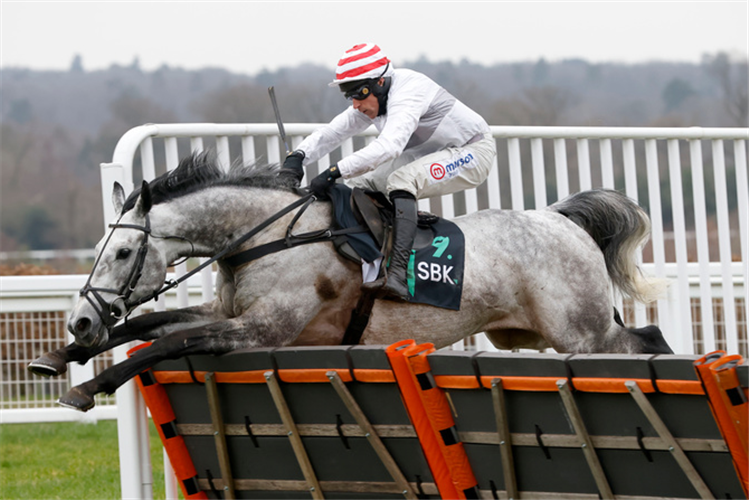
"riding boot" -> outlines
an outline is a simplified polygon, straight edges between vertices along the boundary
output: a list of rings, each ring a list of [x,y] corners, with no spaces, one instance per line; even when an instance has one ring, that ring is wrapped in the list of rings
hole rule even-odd
[[[374,290],[382,288],[386,297],[399,299],[406,301],[410,300],[411,295],[408,288],[407,275],[408,266],[417,229],[417,206],[415,197],[406,191],[393,191],[391,195],[395,214],[393,228],[393,243],[390,255],[390,261],[387,274],[387,279],[381,278],[373,282],[364,284],[363,289],[368,290]]]

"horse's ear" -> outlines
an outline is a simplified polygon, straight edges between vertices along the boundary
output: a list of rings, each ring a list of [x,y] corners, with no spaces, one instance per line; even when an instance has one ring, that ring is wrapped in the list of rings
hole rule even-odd
[[[125,199],[125,194],[124,189],[119,182],[115,181],[113,187],[112,202],[114,207],[117,214],[121,214],[124,205]]]
[[[148,213],[152,207],[152,198],[149,183],[144,180],[142,184],[139,200],[137,205],[139,212],[143,215]]]

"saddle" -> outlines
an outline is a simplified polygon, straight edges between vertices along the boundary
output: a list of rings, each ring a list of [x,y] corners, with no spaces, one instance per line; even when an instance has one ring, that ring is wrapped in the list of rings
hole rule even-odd
[[[454,223],[425,212],[418,212],[417,223],[417,232],[414,242],[412,256],[407,274],[412,295],[410,302],[430,305],[459,311],[462,289],[463,267],[463,234]],[[365,241],[377,246],[377,255],[383,257],[379,274],[383,274],[390,250],[392,225],[394,217],[394,208],[387,198],[380,192],[365,192],[357,188],[352,189],[340,184],[329,190],[330,198],[334,206],[335,224],[343,229],[356,224],[368,228],[364,233],[348,234],[333,243],[340,254],[358,264],[363,260],[373,262],[364,255],[372,250],[372,246],[362,245]],[[356,307],[352,312],[349,324],[344,335],[343,344],[358,344],[368,323],[375,300],[381,298],[378,291],[362,293]]]
[[[386,262],[390,251],[391,242],[389,237],[394,216],[394,208],[386,196],[380,192],[366,191],[356,188],[351,189],[343,185],[336,185],[331,191],[331,200],[334,206],[334,211],[337,225],[342,228],[351,227],[352,220],[368,229],[365,233],[359,233],[366,236],[348,234],[334,240],[334,246],[340,255],[358,264],[363,260],[373,262],[374,249],[378,250],[375,258],[384,256]],[[431,226],[439,221],[439,217],[428,212],[419,211],[417,223],[418,228],[414,246],[423,246],[432,241],[432,236]],[[371,238],[367,245],[369,249],[362,249],[361,241]]]
[[[363,226],[366,230],[361,233],[344,235],[333,240],[334,246],[341,256],[358,264],[363,260],[372,262],[384,255],[388,223],[392,216],[392,207],[387,199],[379,193],[366,193],[358,188],[351,189],[343,185],[336,185],[330,192],[330,198],[334,208],[335,225],[339,228],[345,228],[357,225]]]

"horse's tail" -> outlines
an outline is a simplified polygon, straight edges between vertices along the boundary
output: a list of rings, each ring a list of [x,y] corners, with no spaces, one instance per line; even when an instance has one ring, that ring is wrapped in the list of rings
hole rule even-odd
[[[645,244],[650,235],[650,220],[646,212],[627,196],[614,190],[602,189],[594,189],[572,195],[548,207],[565,216],[582,228],[592,237],[603,253],[608,273],[613,284],[627,296],[645,303],[653,301],[663,293],[668,285],[668,281],[645,276],[637,264],[636,253],[640,246]]]

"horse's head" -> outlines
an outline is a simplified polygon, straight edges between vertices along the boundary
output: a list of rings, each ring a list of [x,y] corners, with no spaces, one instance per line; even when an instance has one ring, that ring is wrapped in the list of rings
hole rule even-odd
[[[80,299],[72,311],[68,321],[68,330],[74,335],[77,344],[88,347],[102,345],[107,342],[110,330],[118,321],[126,316],[136,307],[153,296],[162,286],[166,276],[167,264],[162,250],[151,235],[149,212],[152,206],[149,184],[144,182],[139,195],[132,208],[125,207],[124,188],[115,182],[113,203],[120,216],[117,222],[110,225],[110,229],[97,245],[95,262],[85,286],[80,291]]]

